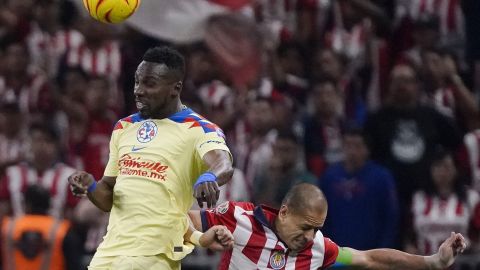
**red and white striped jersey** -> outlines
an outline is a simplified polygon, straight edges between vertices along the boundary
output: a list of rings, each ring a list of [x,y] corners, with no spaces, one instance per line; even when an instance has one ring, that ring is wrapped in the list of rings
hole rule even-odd
[[[470,176],[472,180],[472,186],[480,193],[480,129],[478,129],[468,133],[464,137],[464,142],[465,148],[467,155],[468,164],[467,166],[470,171]]]
[[[80,66],[89,74],[96,76],[103,76],[112,77],[116,79],[120,76],[122,59],[119,44],[114,41],[107,42],[101,47],[95,50],[90,49],[85,43],[68,51],[66,56],[67,66]]]
[[[251,269],[282,269],[286,270],[293,269],[324,269],[335,263],[339,250],[338,246],[329,239],[324,237],[320,231],[317,232],[313,241],[307,244],[303,250],[295,254],[289,250],[287,246],[278,238],[273,226],[275,218],[278,214],[278,210],[270,208],[266,206],[256,206],[251,203],[245,202],[234,202],[230,201],[222,204],[211,210],[202,210],[201,214],[203,230],[215,225],[225,225],[232,233],[235,239],[235,244],[233,249],[224,253],[218,269],[222,270]]]
[[[64,53],[69,50],[77,48],[82,44],[84,39],[81,33],[75,30],[60,30],[52,34],[43,31],[35,24],[32,25],[32,30],[27,37],[26,41],[29,49],[32,64],[37,67],[45,71],[51,78],[57,74],[60,60]]]
[[[26,163],[22,163],[18,165],[8,167],[6,170],[5,176],[0,185],[0,199],[10,201],[13,215],[18,216],[23,215],[25,211],[24,206],[24,193],[29,185],[38,184],[50,191],[51,197],[50,208],[49,213],[53,216],[61,218],[63,217],[64,211],[67,207],[74,207],[78,200],[69,192],[69,188],[67,178],[76,170],[61,163],[56,164],[47,170],[41,175],[32,167]]]
[[[0,134],[0,164],[4,164],[24,159],[27,151],[25,145],[26,145],[24,136],[22,134],[18,134],[15,138],[9,138],[2,134]]]
[[[39,111],[47,111],[51,109],[52,104],[47,77],[43,73],[30,69],[28,72],[28,77],[19,89],[15,89],[8,85],[6,77],[0,76],[0,102],[11,103],[18,103],[21,111],[25,113],[33,113]]]
[[[451,232],[455,232],[460,233],[467,237],[470,224],[479,205],[480,200],[479,195],[476,191],[468,190],[467,195],[466,202],[460,201],[457,195],[452,195],[446,199],[442,199],[436,196],[428,195],[421,191],[414,194],[412,202],[413,225],[417,239],[417,247],[420,253],[424,255],[429,255],[437,251],[442,242],[449,237]]]
[[[408,16],[414,20],[423,14],[434,14],[438,16],[440,20],[440,32],[443,37],[448,37],[449,35],[462,36],[464,35],[464,19],[461,7],[461,0],[402,0],[397,2],[397,16],[399,17]]]

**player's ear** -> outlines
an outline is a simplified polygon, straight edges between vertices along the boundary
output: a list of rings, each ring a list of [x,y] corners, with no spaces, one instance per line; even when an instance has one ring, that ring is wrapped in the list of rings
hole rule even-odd
[[[278,215],[279,219],[283,221],[287,216],[289,212],[288,206],[283,204],[280,208],[279,213]]]
[[[181,81],[177,81],[179,82],[176,82],[172,90],[172,96],[179,96],[183,87],[183,82]]]

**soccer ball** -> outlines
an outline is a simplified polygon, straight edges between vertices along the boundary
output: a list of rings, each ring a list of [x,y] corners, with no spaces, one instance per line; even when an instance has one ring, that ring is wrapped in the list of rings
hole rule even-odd
[[[141,0],[83,0],[84,5],[87,10],[91,16],[95,19],[105,23],[119,23],[123,21],[132,15],[136,10],[140,4]]]

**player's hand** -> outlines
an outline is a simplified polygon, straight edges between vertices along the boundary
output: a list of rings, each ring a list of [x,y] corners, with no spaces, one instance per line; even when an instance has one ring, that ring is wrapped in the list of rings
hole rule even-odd
[[[438,269],[445,269],[451,266],[454,262],[457,255],[461,253],[465,250],[467,246],[465,238],[459,233],[452,232],[449,238],[444,241],[440,247],[439,250],[435,256],[436,256],[438,260],[437,263]]]
[[[77,171],[68,177],[68,181],[70,185],[71,192],[72,192],[74,196],[81,197],[82,197],[86,196],[88,188],[95,180],[92,175],[86,172],[82,171]]]
[[[208,208],[214,207],[219,198],[220,192],[219,187],[216,181],[211,181],[213,182],[205,182],[197,186],[194,192],[194,195],[197,200],[198,204],[200,208],[203,208],[203,203],[206,202]]]
[[[224,226],[220,225],[217,225],[212,227],[208,230],[200,237],[199,241],[202,246],[210,249],[216,251],[223,251],[228,250],[233,248],[234,240],[232,233]]]

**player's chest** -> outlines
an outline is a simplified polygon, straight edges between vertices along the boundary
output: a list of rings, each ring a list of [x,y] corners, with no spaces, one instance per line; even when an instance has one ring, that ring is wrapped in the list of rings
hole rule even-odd
[[[126,154],[139,154],[149,156],[152,158],[158,157],[173,158],[177,157],[191,150],[193,146],[193,139],[190,138],[189,133],[184,130],[181,126],[162,122],[148,121],[143,121],[130,127],[122,134],[118,144],[120,157]]]

